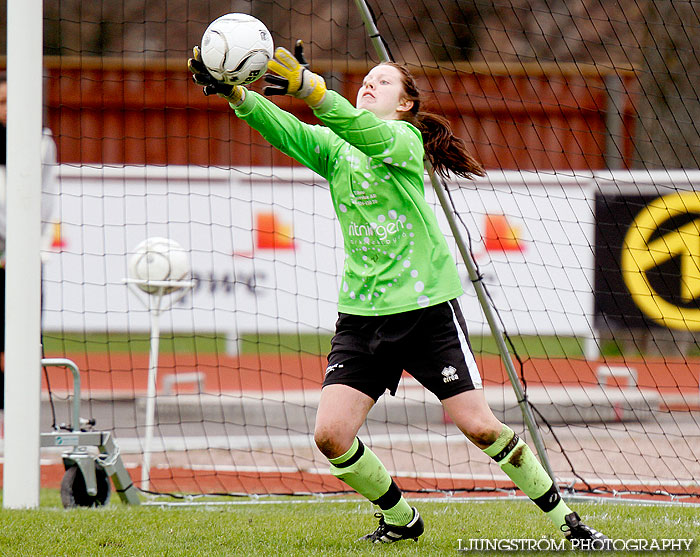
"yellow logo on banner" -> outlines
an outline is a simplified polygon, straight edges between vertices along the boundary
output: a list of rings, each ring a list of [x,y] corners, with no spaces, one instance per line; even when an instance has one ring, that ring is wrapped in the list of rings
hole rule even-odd
[[[651,319],[664,326],[675,329],[695,331],[700,330],[700,308],[677,306],[662,297],[651,285],[647,273],[673,258],[680,257],[680,298],[684,304],[690,305],[700,294],[700,192],[684,192],[658,198],[649,203],[634,219],[623,241],[621,257],[622,276],[635,303]],[[699,216],[690,222],[649,240],[670,218],[694,214]]]

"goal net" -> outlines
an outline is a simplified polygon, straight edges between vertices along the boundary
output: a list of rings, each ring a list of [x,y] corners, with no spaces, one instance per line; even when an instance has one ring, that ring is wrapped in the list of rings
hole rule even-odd
[[[329,474],[327,461],[313,445],[314,418],[337,312],[336,302],[343,262],[342,238],[325,180],[276,151],[238,119],[221,98],[205,98],[186,70],[187,57],[210,21],[229,11],[247,12],[265,22],[279,47],[303,38],[312,69],[324,75],[329,86],[353,100],[363,76],[379,59],[355,2],[255,1],[149,4],[98,2],[89,9],[67,1],[45,8],[46,122],[56,141],[58,193],[45,195],[53,210],[47,223],[43,277],[43,343],[45,356],[72,358],[82,373],[81,416],[96,419],[95,429],[113,432],[135,484],[153,493],[218,494],[338,493],[348,488]],[[369,1],[374,20],[392,57],[415,73],[429,109],[445,115],[487,170],[485,179],[446,181],[451,206],[495,311],[526,399],[518,401],[441,205],[426,174],[426,198],[435,209],[464,281],[463,307],[488,401],[497,416],[531,441],[520,404],[530,406],[557,484],[574,492],[685,500],[700,497],[700,351],[696,336],[700,326],[700,223],[698,102],[693,76],[697,74],[700,15],[694,3],[579,0],[564,3],[533,0],[519,2]],[[406,374],[395,397],[381,398],[360,433],[407,492],[480,492],[512,489],[509,479],[447,419],[437,399]],[[150,236],[177,241],[190,254],[191,283],[161,299],[125,281],[135,246]],[[63,369],[45,369],[42,418],[44,431],[70,422],[72,381]],[[280,97],[274,101],[306,122],[318,123],[303,103]]]

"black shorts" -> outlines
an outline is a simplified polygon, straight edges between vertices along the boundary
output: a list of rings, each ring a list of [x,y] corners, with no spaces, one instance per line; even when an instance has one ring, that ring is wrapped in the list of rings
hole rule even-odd
[[[481,378],[468,339],[466,324],[457,300],[450,301],[422,309],[385,316],[362,316],[340,313],[328,358],[328,364],[323,385],[340,384],[352,387],[377,400],[387,389],[394,395],[404,369],[441,400],[464,392],[482,387]]]

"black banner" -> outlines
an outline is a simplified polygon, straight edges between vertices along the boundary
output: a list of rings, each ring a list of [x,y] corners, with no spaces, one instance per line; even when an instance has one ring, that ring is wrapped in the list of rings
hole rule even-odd
[[[596,222],[595,239],[595,324],[598,329],[634,329],[654,327],[665,327],[682,330],[700,330],[700,310],[698,304],[700,288],[700,196],[694,190],[663,195],[645,195],[597,194],[595,201]]]

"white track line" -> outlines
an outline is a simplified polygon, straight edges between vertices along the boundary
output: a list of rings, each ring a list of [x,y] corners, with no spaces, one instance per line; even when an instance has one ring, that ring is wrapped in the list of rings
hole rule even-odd
[[[153,452],[180,452],[204,450],[257,450],[289,448],[300,448],[316,450],[312,435],[278,435],[165,437],[155,439],[152,448]],[[389,446],[393,443],[402,443],[461,444],[466,443],[465,437],[461,433],[445,435],[441,433],[392,433],[367,435],[363,436],[374,445]],[[201,471],[213,471],[235,473],[239,472],[278,473],[305,473],[323,475],[329,475],[328,468],[308,468],[265,466],[243,466],[213,464],[181,466],[177,467]],[[583,477],[584,481],[594,485],[617,486],[634,486],[697,487],[697,480],[687,480],[665,479],[659,480],[621,479],[610,477]],[[494,474],[476,474],[447,472],[443,473],[407,471],[391,471],[393,476],[405,478],[427,478],[483,481],[508,480],[507,476],[497,469]],[[121,454],[141,454],[143,450],[142,441],[138,438],[125,438],[117,439]],[[582,481],[577,477],[560,477],[557,482],[565,485]],[[64,447],[42,448],[42,454],[49,454],[66,452]],[[45,465],[57,463],[60,459],[43,458],[40,464]],[[126,468],[133,468],[137,464],[127,463]],[[158,468],[171,468],[167,465],[159,465]],[[4,444],[0,439],[0,452]],[[5,460],[0,456],[0,463]]]
[[[211,436],[164,437],[154,439],[151,450],[157,452],[172,451],[217,450],[251,450],[293,448],[314,448],[313,435],[303,434],[296,435],[259,435],[227,436],[223,435]],[[390,445],[394,443],[415,443],[467,444],[467,440],[461,433],[446,435],[439,433],[392,433],[388,434],[364,434],[363,438],[376,445]],[[122,454],[141,454],[143,450],[142,439],[121,437],[115,439]],[[64,452],[65,448],[53,448],[43,449]],[[0,440],[0,452],[4,447]]]

